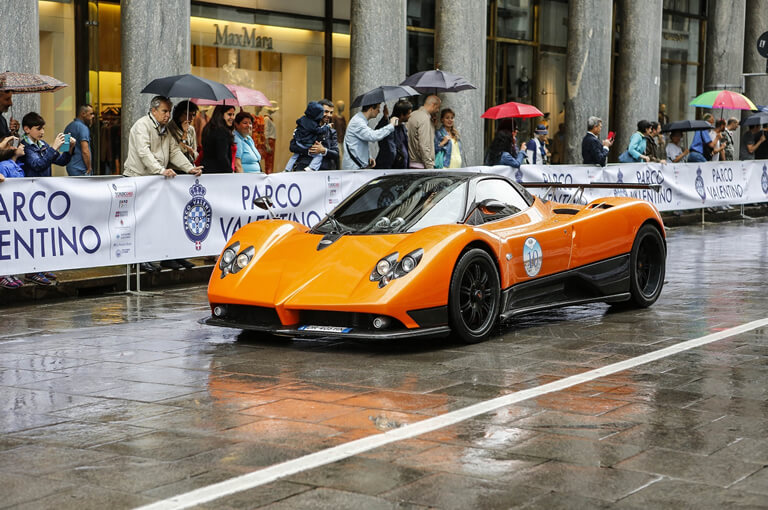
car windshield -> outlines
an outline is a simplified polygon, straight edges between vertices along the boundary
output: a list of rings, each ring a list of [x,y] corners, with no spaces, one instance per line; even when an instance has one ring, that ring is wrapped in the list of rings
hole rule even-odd
[[[467,186],[466,179],[459,176],[411,175],[389,175],[374,179],[359,189],[312,229],[313,233],[368,234],[395,233],[413,232],[433,225],[459,223],[464,219]]]

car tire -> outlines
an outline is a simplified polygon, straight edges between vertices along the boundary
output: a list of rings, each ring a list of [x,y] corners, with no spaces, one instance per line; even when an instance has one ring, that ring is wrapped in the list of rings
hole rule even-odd
[[[448,306],[449,312],[449,322],[453,335],[467,343],[477,343],[487,339],[498,319],[501,293],[499,275],[494,261],[488,253],[481,249],[476,248],[467,251],[461,255],[454,269],[450,282]]]
[[[664,240],[659,230],[650,224],[646,224],[641,227],[635,238],[630,256],[630,304],[641,308],[650,307],[658,298],[664,284],[666,251]]]

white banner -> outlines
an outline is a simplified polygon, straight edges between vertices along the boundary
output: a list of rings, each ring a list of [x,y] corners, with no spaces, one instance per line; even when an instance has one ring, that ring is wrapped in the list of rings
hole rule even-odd
[[[219,254],[233,233],[247,223],[267,218],[267,213],[252,204],[254,198],[265,195],[272,197],[278,216],[311,226],[363,184],[377,176],[398,170],[368,170],[364,171],[302,172],[269,174],[204,175],[199,178],[183,175],[170,180],[159,177],[61,177],[8,179],[0,185],[0,275],[38,271],[83,268]],[[768,201],[768,167],[765,161],[669,165],[651,164],[612,165],[607,167],[558,165],[554,166],[525,165],[520,169],[505,167],[474,167],[466,170],[506,175],[518,181],[577,183],[600,182],[661,184],[661,191],[611,189],[585,190],[581,203],[603,196],[632,196],[652,202],[661,210],[676,210],[718,205],[763,202]],[[573,190],[556,190],[549,199],[568,201]]]

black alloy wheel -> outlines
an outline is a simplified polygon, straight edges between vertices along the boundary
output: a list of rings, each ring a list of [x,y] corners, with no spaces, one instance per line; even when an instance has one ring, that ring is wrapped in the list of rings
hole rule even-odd
[[[499,275],[495,263],[489,254],[482,249],[476,248],[463,253],[457,263],[452,276],[449,293],[449,317],[451,329],[456,336],[467,343],[475,343],[486,340],[498,318],[501,292]]]
[[[633,244],[630,261],[630,284],[631,302],[638,307],[647,307],[651,305],[658,299],[663,286],[665,274],[666,247],[662,236],[658,229],[652,225],[646,224],[640,228]]]

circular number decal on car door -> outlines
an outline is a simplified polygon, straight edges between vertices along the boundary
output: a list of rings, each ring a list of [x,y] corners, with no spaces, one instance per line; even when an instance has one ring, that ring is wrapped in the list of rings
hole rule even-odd
[[[539,273],[541,269],[543,259],[543,255],[541,247],[538,241],[534,237],[530,237],[525,240],[523,251],[523,262],[524,268],[529,277],[534,277]]]

